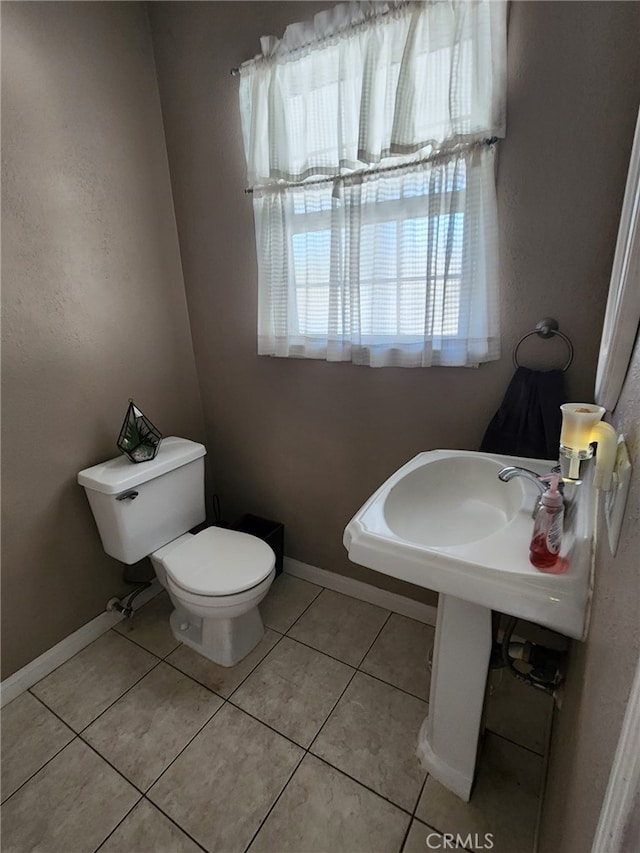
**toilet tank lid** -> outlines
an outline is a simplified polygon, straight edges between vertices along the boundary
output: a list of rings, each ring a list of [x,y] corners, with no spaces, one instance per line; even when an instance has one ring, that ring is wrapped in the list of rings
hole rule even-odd
[[[156,458],[145,462],[134,463],[123,455],[85,469],[77,475],[77,482],[86,488],[106,494],[117,494],[140,485],[204,456],[206,452],[204,445],[182,438],[170,436],[162,439]]]

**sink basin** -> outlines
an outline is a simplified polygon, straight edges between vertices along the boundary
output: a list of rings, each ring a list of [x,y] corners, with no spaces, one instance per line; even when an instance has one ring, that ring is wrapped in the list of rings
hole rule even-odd
[[[502,483],[496,475],[504,465],[491,458],[461,454],[441,457],[412,468],[390,490],[384,501],[384,518],[391,532],[402,539],[427,546],[445,546],[467,544],[489,536],[507,525],[521,508],[523,496],[522,487],[517,479]]]
[[[437,450],[421,453],[393,474],[356,514],[345,529],[344,542],[351,560],[380,572],[505,613],[532,621],[579,640],[583,637],[590,584],[593,504],[593,490],[584,485],[577,488],[574,505],[566,517],[561,556],[569,562],[566,574],[553,575],[540,572],[529,563],[528,549],[533,527],[531,512],[539,492],[534,482],[518,477],[505,484],[496,477],[500,468],[509,465],[523,466],[543,475],[556,463],[550,461],[458,450]]]
[[[531,512],[539,490],[533,481],[519,477],[504,483],[497,476],[501,468],[510,465],[527,468],[539,474],[547,473],[555,463],[550,461],[453,450],[438,450],[419,454],[390,477],[360,509],[345,529],[344,542],[351,560],[375,570],[439,592],[428,714],[419,733],[417,753],[426,771],[461,799],[469,801],[475,776],[487,677],[492,647],[492,610],[527,619],[578,639],[583,639],[590,588],[595,491],[589,479],[578,487],[567,487],[564,497],[569,498],[561,556],[569,565],[565,574],[553,575],[540,572],[529,563],[529,544],[533,528]]]

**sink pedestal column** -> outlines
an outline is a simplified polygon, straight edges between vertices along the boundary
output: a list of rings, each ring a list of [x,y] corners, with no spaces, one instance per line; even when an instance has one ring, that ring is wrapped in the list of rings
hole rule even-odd
[[[443,785],[465,801],[469,800],[475,774],[477,754],[486,683],[492,645],[491,610],[449,595],[439,594],[430,692],[429,713],[420,731],[417,753],[425,769]]]

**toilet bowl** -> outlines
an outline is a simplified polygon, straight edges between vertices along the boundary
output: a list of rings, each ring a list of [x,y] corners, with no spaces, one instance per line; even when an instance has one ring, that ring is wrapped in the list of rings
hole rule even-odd
[[[254,648],[265,632],[257,605],[266,595],[275,576],[275,553],[264,541],[248,534],[217,527],[207,528],[196,534],[188,533],[205,521],[204,480],[204,458],[206,451],[202,444],[178,437],[163,438],[156,457],[136,465],[123,455],[79,472],[77,481],[84,487],[106,553],[128,565],[150,555],[159,582],[167,589],[175,608],[170,618],[171,629],[177,639],[212,661],[226,667],[233,666]]]
[[[267,594],[275,576],[275,554],[266,543],[251,535],[212,526],[195,535],[185,534],[150,555],[158,580],[167,589],[175,609],[170,618],[171,629],[175,638],[219,665],[231,667],[247,655],[257,644],[265,633],[258,606]]]

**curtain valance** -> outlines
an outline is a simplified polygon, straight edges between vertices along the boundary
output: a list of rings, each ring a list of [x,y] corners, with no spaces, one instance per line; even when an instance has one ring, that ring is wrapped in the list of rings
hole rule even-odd
[[[506,0],[437,0],[427,3],[348,3],[317,16],[312,23],[291,25],[282,39],[262,38],[263,55],[241,66],[240,101],[249,185],[301,181],[313,175],[332,175],[427,149],[434,150],[487,137],[504,137],[505,125],[506,75]]]

